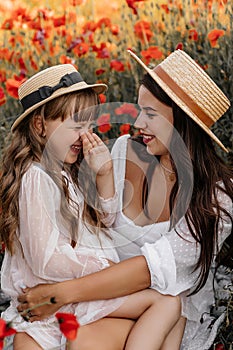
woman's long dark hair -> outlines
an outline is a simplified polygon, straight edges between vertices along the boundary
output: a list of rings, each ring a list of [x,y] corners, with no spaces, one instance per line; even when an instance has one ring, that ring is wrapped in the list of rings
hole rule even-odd
[[[233,171],[223,161],[217,154],[209,135],[180,108],[173,101],[147,73],[141,82],[159,101],[173,108],[174,127],[183,140],[186,150],[181,148],[176,152],[172,152],[172,163],[173,169],[178,175],[170,196],[170,219],[171,227],[174,227],[182,215],[184,215],[191,234],[196,241],[200,246],[200,255],[196,265],[195,270],[200,268],[200,272],[196,287],[191,294],[195,294],[203,287],[206,282],[212,262],[218,248],[218,229],[220,226],[221,215],[227,215],[232,220],[231,213],[228,213],[221,205],[218,200],[218,191],[221,191],[233,199]],[[177,137],[173,136],[171,140],[170,149],[177,149]],[[191,159],[192,171],[190,169],[190,161]],[[191,186],[192,191],[190,194],[190,184]]]

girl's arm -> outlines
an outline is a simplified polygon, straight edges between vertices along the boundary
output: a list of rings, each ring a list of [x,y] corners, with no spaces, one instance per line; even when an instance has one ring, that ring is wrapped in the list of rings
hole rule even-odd
[[[33,313],[34,317],[30,318],[30,321],[40,320],[54,313],[62,306],[66,304],[92,300],[109,299],[126,295],[149,287],[151,282],[146,260],[143,256],[138,256],[123,261],[110,267],[100,271],[80,278],[54,284],[41,284],[32,288],[27,288],[23,290],[23,294],[19,296],[20,305],[17,307],[20,312],[29,308],[33,308]],[[56,304],[49,304],[51,298],[55,298]],[[38,304],[44,304],[44,306],[36,307],[34,306]]]
[[[94,133],[87,132],[84,134],[82,134],[83,149],[84,157],[87,163],[91,169],[95,172],[96,176],[96,184],[99,196],[103,198],[103,199],[107,199],[113,197],[115,192],[114,181],[112,160],[111,155],[107,147],[101,139]]]

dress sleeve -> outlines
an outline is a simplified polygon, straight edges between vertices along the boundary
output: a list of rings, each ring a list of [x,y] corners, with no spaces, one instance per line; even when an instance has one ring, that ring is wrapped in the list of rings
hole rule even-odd
[[[112,148],[111,153],[113,164],[114,179],[115,189],[115,195],[111,198],[106,200],[100,197],[100,201],[102,209],[105,214],[102,217],[102,221],[107,227],[111,227],[115,220],[117,212],[120,210],[120,196],[121,198],[123,188],[122,185],[124,185],[125,167],[126,152],[127,142],[129,135],[125,135],[116,139],[116,140]]]
[[[190,232],[186,222],[185,218],[182,218],[175,229],[173,229],[163,235],[154,243],[146,243],[141,249],[142,253],[145,257],[151,274],[151,288],[155,289],[164,294],[177,295],[194,287],[200,271],[200,269],[194,270],[200,254],[200,245],[195,241]],[[218,248],[220,249],[225,239],[230,235],[232,223],[230,218],[222,212],[218,232]],[[228,213],[232,215],[232,200],[222,192],[218,194],[219,200]]]
[[[109,265],[106,259],[95,256],[92,250],[89,255],[87,250],[78,252],[73,249],[70,244],[71,239],[60,213],[60,204],[61,198],[60,193],[56,185],[50,177],[41,169],[33,167],[23,176],[22,181],[19,198],[19,240],[21,244],[23,256],[34,275],[45,280],[58,281],[78,277],[91,272],[98,271]]]
[[[106,199],[99,197],[101,206],[103,213],[101,219],[101,220],[104,224],[107,227],[111,227],[114,221],[115,221],[117,209],[118,207],[118,195],[116,191],[114,195],[112,198]]]

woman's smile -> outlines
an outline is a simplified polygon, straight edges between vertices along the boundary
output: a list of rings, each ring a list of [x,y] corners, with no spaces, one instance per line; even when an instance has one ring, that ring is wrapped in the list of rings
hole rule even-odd
[[[149,144],[151,141],[155,139],[155,136],[153,135],[148,135],[142,134],[143,141],[145,144]]]

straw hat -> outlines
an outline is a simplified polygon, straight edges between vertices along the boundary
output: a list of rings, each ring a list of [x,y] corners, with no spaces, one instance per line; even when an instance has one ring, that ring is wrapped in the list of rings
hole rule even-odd
[[[73,65],[69,64],[62,64],[48,68],[37,73],[30,78],[22,84],[19,88],[18,92],[20,101],[23,107],[23,112],[14,122],[11,128],[12,132],[13,132],[22,120],[30,113],[40,106],[57,97],[68,93],[87,89],[88,88],[92,88],[98,94],[104,92],[108,87],[104,84],[95,84],[89,85],[85,82],[80,74]]]
[[[150,75],[167,94],[170,98],[206,132],[224,151],[229,152],[217,137],[213,133],[209,128],[227,111],[230,106],[230,101],[207,74],[188,54],[181,50],[177,50],[172,53],[163,61],[153,69],[148,68],[132,51],[127,50],[130,54]]]

